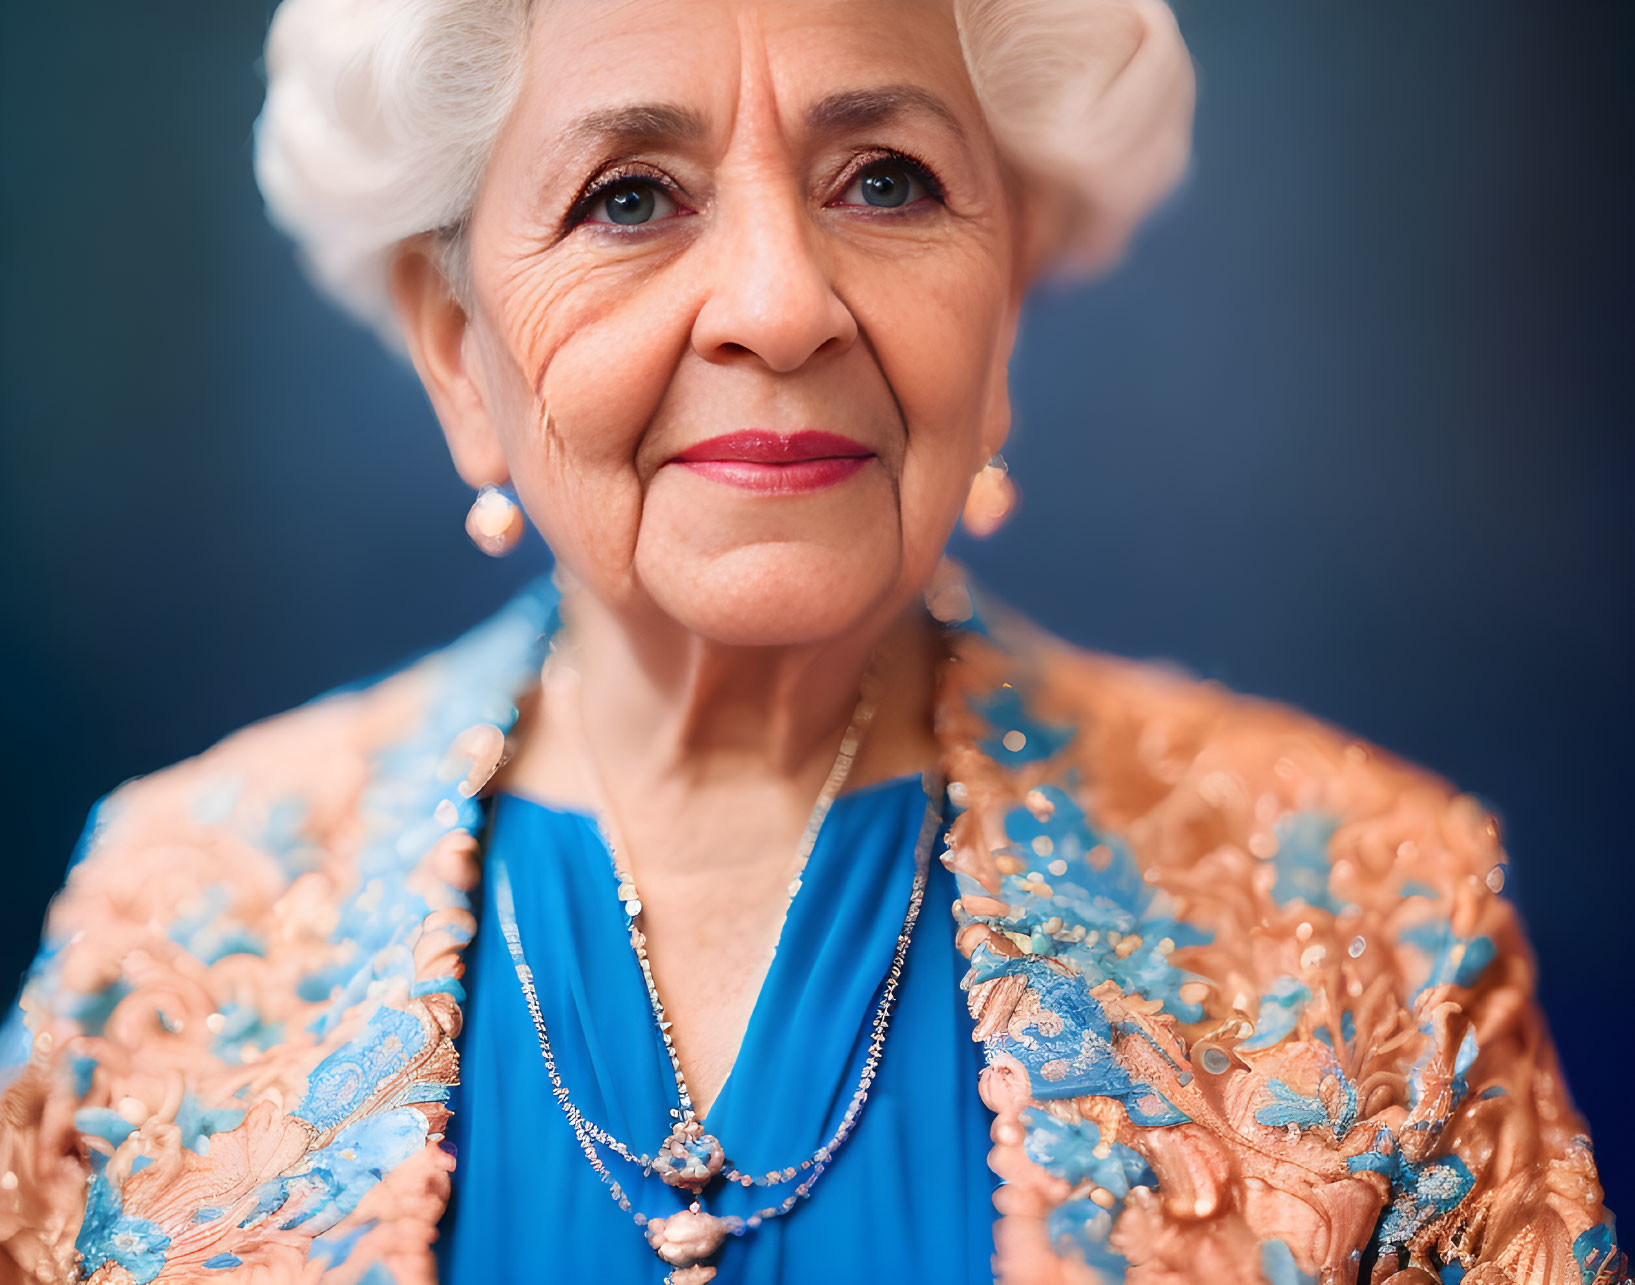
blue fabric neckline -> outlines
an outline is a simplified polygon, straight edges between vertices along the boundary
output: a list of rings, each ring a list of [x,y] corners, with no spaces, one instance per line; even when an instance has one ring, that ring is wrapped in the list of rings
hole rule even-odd
[[[921,817],[928,801],[921,772],[883,779],[837,796],[810,855],[799,893],[792,899],[775,954],[757,994],[734,1065],[709,1109],[709,1129],[735,1141],[734,1163],[760,1171],[811,1154],[837,1127],[856,1086],[855,1067],[837,1091],[821,1092],[809,1068],[793,1064],[788,1046],[790,1026],[810,1032],[815,1022],[829,1029],[815,1041],[826,1043],[847,1034],[849,1021],[858,1046],[866,1045],[880,983],[890,963],[912,884],[914,849],[868,851],[872,845],[840,842],[855,837],[852,812],[874,801],[893,815],[910,807]],[[497,794],[495,808],[532,810],[579,829],[581,842],[601,859],[602,866],[591,873],[590,903],[599,928],[616,926],[615,941],[598,943],[627,963],[633,986],[646,999],[635,959],[624,934],[624,914],[616,897],[611,861],[595,816],[587,811],[508,792]],[[843,991],[805,998],[790,1012],[791,996],[807,996],[806,976],[845,977]],[[673,1076],[655,1030],[652,1043],[665,1091],[673,1095]],[[820,1137],[812,1135],[814,1095],[828,1099]],[[539,942],[547,928],[522,922],[523,942]],[[861,879],[845,862],[860,855],[870,866]],[[638,1010],[642,1025],[654,1028],[646,1002]],[[644,1136],[626,1140],[643,1148],[657,1143]],[[849,927],[867,922],[869,931],[860,937]],[[865,963],[851,958],[859,949],[870,957]],[[622,966],[599,950],[607,967]],[[597,1007],[587,994],[586,1013]]]

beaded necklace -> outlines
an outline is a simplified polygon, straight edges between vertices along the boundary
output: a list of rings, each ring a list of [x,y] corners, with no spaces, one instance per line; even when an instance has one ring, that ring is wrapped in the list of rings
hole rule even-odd
[[[915,870],[909,901],[871,1025],[871,1038],[857,1086],[834,1136],[800,1164],[752,1176],[729,1164],[719,1140],[705,1131],[697,1116],[653,976],[639,920],[643,907],[629,872],[620,868],[618,846],[602,809],[597,818],[657,1027],[675,1079],[678,1106],[671,1109],[672,1130],[654,1155],[638,1154],[581,1112],[559,1074],[530,969],[523,950],[509,878],[502,859],[496,857],[492,872],[498,917],[540,1045],[552,1093],[573,1130],[581,1151],[622,1211],[630,1213],[659,1258],[669,1265],[668,1285],[706,1285],[717,1273],[705,1260],[714,1257],[727,1235],[741,1236],[771,1218],[787,1214],[807,1195],[857,1123],[879,1064],[906,955],[923,900],[929,865],[929,850],[940,820],[941,786],[927,778],[928,804],[916,845]],[[852,766],[875,710],[867,682],[801,839],[779,927],[779,935],[821,827]],[[597,1152],[598,1145],[639,1168],[644,1176],[656,1173],[688,1203],[677,1213],[657,1218],[632,1209],[629,1197]],[[744,1187],[772,1187],[801,1179],[792,1194],[744,1218],[712,1215],[702,1207],[701,1193],[717,1177]]]

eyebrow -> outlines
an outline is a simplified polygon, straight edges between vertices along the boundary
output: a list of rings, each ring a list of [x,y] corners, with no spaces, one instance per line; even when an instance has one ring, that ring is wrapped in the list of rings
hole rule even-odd
[[[637,150],[678,142],[695,142],[706,134],[706,125],[702,116],[689,108],[667,103],[645,103],[593,111],[578,120],[564,132],[563,140],[568,148],[575,150],[593,145],[613,145],[622,150]]]
[[[815,132],[835,133],[874,127],[911,115],[929,115],[941,121],[963,142],[964,131],[956,114],[939,97],[915,85],[900,84],[838,92],[819,101],[807,111],[807,126]]]

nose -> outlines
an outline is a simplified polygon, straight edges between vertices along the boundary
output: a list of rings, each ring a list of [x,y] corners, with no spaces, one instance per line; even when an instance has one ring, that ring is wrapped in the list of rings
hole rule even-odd
[[[706,295],[693,323],[693,349],[708,361],[722,361],[752,353],[774,372],[793,372],[818,353],[839,353],[850,347],[857,335],[856,318],[836,291],[818,252],[817,231],[806,217],[798,197],[762,190],[738,193],[738,201],[724,202],[720,222],[715,229],[712,263]]]

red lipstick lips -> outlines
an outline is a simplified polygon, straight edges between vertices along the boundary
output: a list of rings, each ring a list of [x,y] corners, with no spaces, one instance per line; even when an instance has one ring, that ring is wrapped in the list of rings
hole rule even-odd
[[[677,454],[670,460],[710,479],[747,490],[783,494],[817,490],[837,483],[859,471],[875,453],[853,440],[828,432],[806,431],[783,435],[761,430],[745,430],[708,439]]]

